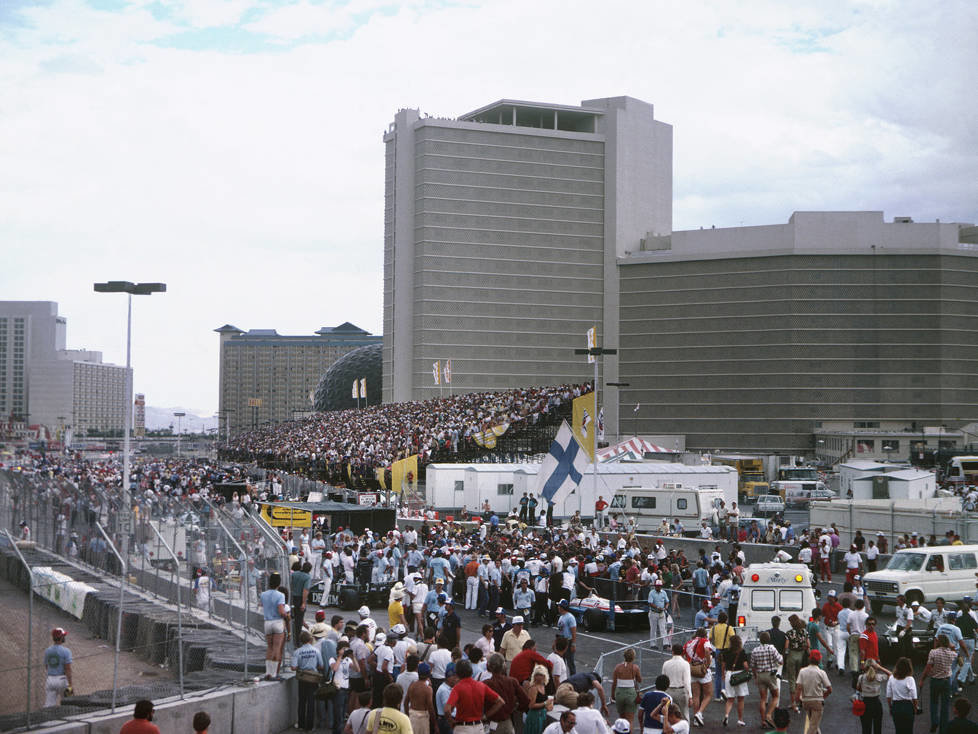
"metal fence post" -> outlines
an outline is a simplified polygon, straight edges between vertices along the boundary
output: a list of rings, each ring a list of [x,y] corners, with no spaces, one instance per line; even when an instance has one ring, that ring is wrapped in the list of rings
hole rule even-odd
[[[124,591],[128,576],[127,562],[119,553],[115,545],[100,523],[96,523],[97,528],[103,536],[112,552],[116,557],[120,564],[121,571],[119,603],[117,626],[117,636],[115,648],[113,679],[112,704],[112,712],[115,713],[118,685],[118,667],[120,651],[124,600]]]
[[[27,642],[27,682],[26,705],[26,725],[29,730],[31,726],[30,716],[31,712],[31,703],[32,681],[31,675],[32,663],[32,640],[34,593],[34,575],[32,570],[9,532],[5,528],[4,533],[14,551],[27,570],[30,584],[29,593],[28,631]]]
[[[247,582],[248,578],[247,563],[248,558],[247,554],[230,533],[219,517],[217,511],[206,498],[205,501],[213,511],[215,520],[239,552],[241,560],[244,584],[242,598],[244,649],[244,677],[248,678],[248,641],[250,628],[248,602],[246,598],[248,594],[248,587]],[[230,585],[226,583],[227,607],[230,620],[231,600]]]
[[[178,655],[179,677],[180,695],[182,701],[184,698],[184,679],[183,656],[182,629],[182,610],[180,600],[180,584],[178,583],[176,589],[177,598],[176,603],[178,618]],[[173,561],[179,565],[179,561],[176,555],[160,533],[154,526],[148,525],[170,554]]]

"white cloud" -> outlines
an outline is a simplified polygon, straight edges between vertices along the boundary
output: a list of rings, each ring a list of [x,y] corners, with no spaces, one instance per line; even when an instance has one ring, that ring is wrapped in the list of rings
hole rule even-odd
[[[124,302],[91,293],[91,282],[111,278],[165,280],[171,291],[136,303],[135,383],[151,403],[216,407],[217,337],[210,330],[224,323],[303,334],[348,320],[380,333],[383,214],[383,132],[397,108],[419,106],[426,112],[452,117],[503,96],[574,104],[586,98],[627,94],[655,103],[657,117],[675,125],[676,228],[784,222],[794,209],[868,208],[925,219],[977,220],[975,111],[970,76],[978,61],[966,33],[976,20],[973,3],[951,2],[919,9],[914,3],[717,3],[654,4],[500,0],[479,6],[392,5],[376,0],[319,7],[305,0],[260,13],[237,2],[182,3],[163,21],[138,4],[116,14],[93,10],[78,0],[58,0],[24,11],[27,27],[10,29],[0,47],[0,236],[9,264],[0,275],[4,298],[57,300],[68,319],[70,344],[105,349],[109,358],[123,360]],[[234,50],[171,48],[188,28],[220,30],[207,38],[235,40]],[[277,44],[268,51],[243,53],[263,40],[248,33],[269,34]]]

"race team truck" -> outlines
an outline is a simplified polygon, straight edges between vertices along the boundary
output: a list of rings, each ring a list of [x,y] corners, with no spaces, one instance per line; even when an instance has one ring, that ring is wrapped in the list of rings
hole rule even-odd
[[[827,490],[825,483],[819,479],[817,471],[814,467],[803,467],[792,466],[788,467],[779,467],[777,480],[771,483],[771,494],[777,494],[787,501],[802,494],[807,495],[816,490]]]
[[[711,463],[730,466],[736,469],[738,473],[738,497],[741,504],[754,502],[758,496],[770,494],[770,485],[765,476],[763,458],[744,455],[718,455],[712,457]]]

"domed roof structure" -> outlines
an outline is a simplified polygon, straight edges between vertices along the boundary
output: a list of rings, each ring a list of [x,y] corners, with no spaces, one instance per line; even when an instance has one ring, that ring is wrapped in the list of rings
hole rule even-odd
[[[378,343],[361,347],[346,354],[333,363],[322,376],[315,392],[314,405],[316,411],[331,411],[357,408],[357,401],[352,395],[354,380],[366,379],[366,402],[362,397],[359,402],[361,408],[367,405],[377,405],[381,403],[382,357],[382,344]]]

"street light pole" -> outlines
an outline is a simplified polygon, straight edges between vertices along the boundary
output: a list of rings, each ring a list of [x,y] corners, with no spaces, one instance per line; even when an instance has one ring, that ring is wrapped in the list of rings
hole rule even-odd
[[[177,450],[177,457],[179,458],[181,455],[181,441],[182,419],[187,413],[180,411],[182,412],[173,412],[174,417],[176,417],[178,421],[176,446]]]
[[[127,281],[111,281],[103,283],[94,283],[94,291],[101,293],[127,293],[127,323],[125,392],[123,456],[123,478],[121,495],[123,514],[121,519],[124,526],[120,534],[123,558],[128,559],[128,536],[131,529],[132,508],[130,486],[130,435],[133,404],[131,358],[132,295],[149,295],[153,293],[166,291],[166,283],[134,283]]]

